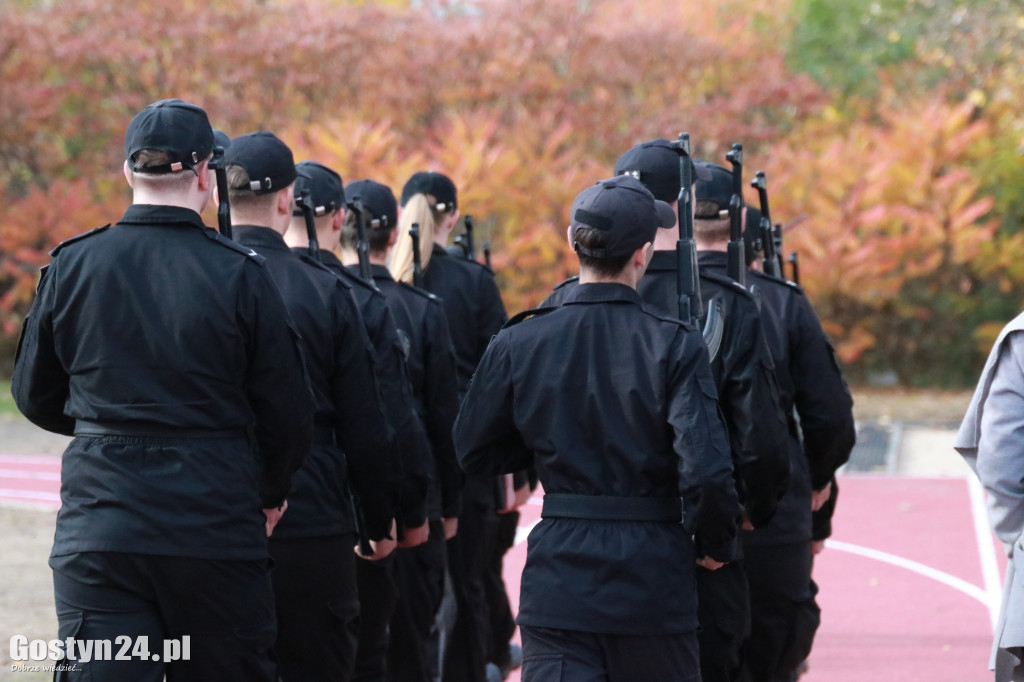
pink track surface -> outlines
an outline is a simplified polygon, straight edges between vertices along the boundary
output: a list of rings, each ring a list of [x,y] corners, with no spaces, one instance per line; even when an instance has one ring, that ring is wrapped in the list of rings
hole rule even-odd
[[[814,575],[821,589],[818,600],[824,614],[804,682],[979,682],[992,679],[987,667],[992,631],[989,603],[996,597],[991,584],[987,594],[980,557],[985,551],[996,558],[1000,580],[1006,563],[1001,551],[988,532],[978,542],[967,481],[958,478],[934,479],[847,476],[840,479],[841,494],[830,547],[817,558]],[[58,509],[60,457],[0,455],[0,503]],[[518,605],[520,577],[526,552],[525,532],[539,519],[541,501],[537,496],[521,510],[521,541],[507,554],[505,564],[506,583],[513,605]],[[520,680],[516,670],[509,679]]]
[[[978,599],[985,587],[967,482],[963,479],[924,479],[847,476],[840,479],[840,495],[832,545],[817,558],[813,576],[821,589],[818,598],[823,614],[808,672],[800,682],[980,682],[993,679],[987,669],[992,633],[989,606]],[[506,556],[505,573],[510,598],[516,605],[526,546],[523,541]],[[522,512],[521,527],[527,527],[539,518],[539,499],[535,498]],[[892,557],[870,558],[857,553],[863,547],[910,561],[906,567],[887,562]],[[960,591],[966,583],[975,588],[973,596]],[[1000,570],[1005,565],[1000,548],[990,547],[1000,556]],[[518,682],[518,671],[508,679]]]

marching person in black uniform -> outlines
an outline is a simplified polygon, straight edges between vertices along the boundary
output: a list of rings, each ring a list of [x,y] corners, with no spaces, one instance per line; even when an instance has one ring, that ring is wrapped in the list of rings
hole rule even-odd
[[[789,424],[788,449],[791,471],[789,487],[774,518],[765,528],[741,534],[751,596],[752,631],[743,648],[744,679],[769,682],[793,680],[809,652],[820,617],[811,580],[812,509],[820,508],[830,495],[829,483],[837,469],[847,461],[855,441],[851,396],[834,358],[832,348],[811,305],[797,285],[749,269],[751,290],[760,302],[761,317],[774,361],[783,409]],[[732,173],[714,163],[705,165],[712,179],[696,183],[695,230],[700,268],[725,275],[727,267],[726,245],[729,237],[729,219],[719,216],[728,206],[732,193]]]
[[[700,294],[706,311],[717,302],[721,312],[720,345],[711,351],[711,368],[725,421],[729,428],[730,448],[739,496],[744,508],[744,527],[761,528],[770,521],[786,488],[789,471],[786,425],[779,402],[779,392],[755,299],[746,289],[721,274],[700,269]],[[698,567],[696,575],[699,607],[701,671],[704,682],[737,680],[740,672],[740,647],[750,629],[750,605],[741,549],[737,541],[736,552],[725,567],[713,572]],[[664,139],[656,139],[630,149],[617,160],[614,174],[635,176],[657,198],[675,207],[681,184],[678,152]],[[680,234],[677,226],[659,230],[654,241],[654,254],[637,288],[644,302],[667,315],[677,316],[678,300],[676,243]],[[544,305],[560,305],[576,285],[579,278],[571,278],[557,288],[546,300]],[[695,177],[711,177],[703,169],[695,167]]]
[[[536,467],[545,492],[543,519],[530,535],[518,620],[524,643],[523,680],[699,680],[694,562],[714,569],[731,556],[741,511],[736,497],[725,427],[720,418],[707,353],[699,333],[687,324],[643,306],[635,288],[648,263],[657,229],[676,223],[671,209],[630,176],[619,176],[582,191],[573,204],[569,236],[580,259],[581,280],[560,308],[542,309],[534,318],[506,326],[492,341],[471,384],[456,421],[455,442],[460,463],[467,472],[490,475]]]
[[[451,432],[458,406],[455,360],[447,320],[440,299],[427,291],[393,279],[386,266],[389,251],[397,239],[397,203],[390,188],[368,179],[351,182],[345,191],[351,199],[360,198],[373,280],[383,295],[401,333],[408,342],[407,366],[418,413],[428,434],[432,454],[431,485],[428,501],[429,537],[425,545],[398,550],[395,555],[395,574],[400,598],[391,620],[388,670],[391,682],[427,682],[436,678],[438,653],[433,628],[443,594],[446,561],[444,519],[457,520],[461,504],[462,473],[455,458]],[[356,215],[349,213],[345,219],[341,234],[342,260],[351,271],[358,267]]]
[[[418,172],[411,177],[402,190],[399,232],[388,269],[397,281],[413,283],[414,261],[409,226],[419,224],[423,288],[439,297],[444,307],[456,356],[459,396],[463,396],[470,379],[491,338],[506,320],[506,313],[491,271],[483,265],[447,254],[445,246],[458,219],[456,187],[449,178],[437,172]],[[462,508],[454,537],[455,525],[446,520],[450,572],[457,612],[454,626],[446,639],[454,645],[445,647],[442,678],[451,682],[484,682],[487,659],[488,613],[483,588],[483,577],[489,552],[497,531],[496,498],[500,486],[494,477],[468,476],[465,482]]]
[[[375,353],[375,372],[380,384],[388,419],[396,431],[395,444],[402,470],[401,489],[396,516],[399,547],[415,547],[427,541],[428,533],[426,502],[431,463],[430,444],[417,414],[406,367],[405,346],[385,298],[372,282],[345,268],[334,252],[339,248],[342,223],[351,212],[346,211],[346,198],[341,177],[328,167],[313,161],[302,161],[295,167],[307,176],[296,179],[296,192],[309,189],[314,210],[320,261],[348,286],[359,308]],[[388,625],[396,604],[397,592],[393,575],[393,556],[382,561],[357,561],[357,577],[360,599],[360,617],[358,623],[358,646],[353,680],[387,680]],[[297,254],[308,254],[309,237],[302,212],[297,209],[284,239]]]
[[[275,635],[275,616],[266,538],[282,514],[294,471],[310,446],[312,403],[295,332],[262,257],[203,226],[199,213],[208,203],[214,182],[208,167],[214,137],[204,110],[179,100],[165,100],[148,106],[127,126],[124,170],[135,200],[118,223],[72,239],[55,248],[24,327],[11,390],[22,413],[42,428],[74,437],[62,462],[62,500],[51,558],[61,639],[108,640],[148,637],[150,659],[82,662],[79,650],[73,671],[57,672],[56,680],[145,681],[277,681],[279,672],[271,651]],[[162,640],[190,637],[190,660],[163,661]]]
[[[373,352],[354,299],[336,276],[310,257],[293,254],[281,236],[291,224],[296,170],[290,149],[270,132],[256,132],[235,138],[225,156],[233,227],[238,242],[263,254],[301,335],[316,401],[314,443],[305,465],[298,471],[291,499],[291,512],[270,543],[276,566],[273,578],[280,629],[275,649],[281,664],[281,677],[288,682],[350,679],[354,664],[357,630],[352,623],[359,615],[353,548],[359,526],[373,548],[373,558],[383,558],[394,548],[394,514],[399,471],[373,368]]]

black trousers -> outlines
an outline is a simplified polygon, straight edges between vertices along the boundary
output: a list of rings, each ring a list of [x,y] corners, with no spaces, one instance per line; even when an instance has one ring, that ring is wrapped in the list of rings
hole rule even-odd
[[[476,503],[470,495],[466,495],[456,536],[447,543],[449,572],[455,597],[456,613],[455,623],[446,639],[442,671],[443,682],[485,682],[489,626],[486,599],[483,587],[483,577],[487,564],[487,524],[493,522],[496,515],[492,506],[484,506]]]
[[[490,630],[488,640],[488,661],[504,667],[508,662],[509,652],[509,644],[516,627],[503,576],[503,559],[508,550],[513,546],[520,516],[519,512],[511,512],[504,514],[498,514],[486,525],[489,537],[486,568],[482,577],[482,585],[487,603]]]
[[[392,682],[430,682],[438,677],[438,634],[435,628],[435,619],[442,600],[447,559],[443,522],[433,519],[430,523],[430,534],[427,542],[417,547],[406,549],[399,549],[395,551],[394,573],[399,595],[391,620],[388,656],[388,667]]]
[[[270,540],[270,551],[276,563],[273,580],[278,626],[278,635],[275,650],[280,661],[280,673],[282,682],[340,682],[350,680],[354,670],[359,621],[359,606],[355,575],[354,534],[335,536]]]
[[[809,541],[775,546],[744,546],[744,557],[750,591],[751,613],[751,634],[742,647],[742,680],[752,682],[791,682],[799,666],[809,655],[820,620],[820,611],[814,599],[818,589],[811,579],[812,558]]]
[[[739,679],[741,646],[750,632],[750,603],[746,572],[742,560],[727,564],[713,572],[698,566],[695,572],[698,598],[698,619],[700,623],[698,638],[700,649],[700,664],[703,682],[734,682]]]
[[[118,637],[148,638],[149,655],[157,654],[161,660],[123,660],[80,662],[66,661],[76,670],[57,672],[54,680],[104,682],[160,682],[165,677],[170,682],[213,682],[227,680],[250,682],[276,682],[279,671],[272,650],[276,628],[269,560],[214,560],[184,557],[103,552],[86,552],[51,558],[60,639],[111,640],[115,655],[121,651]],[[189,636],[188,660],[166,662],[163,640],[182,640]]]
[[[398,593],[394,578],[394,552],[384,559],[377,561],[356,560],[356,570],[360,610],[357,655],[353,679],[365,682],[389,682],[387,661],[389,645],[389,626],[395,607]]]
[[[701,682],[697,637],[695,632],[665,635],[644,635],[600,634],[527,626],[520,626],[524,656],[521,682]]]

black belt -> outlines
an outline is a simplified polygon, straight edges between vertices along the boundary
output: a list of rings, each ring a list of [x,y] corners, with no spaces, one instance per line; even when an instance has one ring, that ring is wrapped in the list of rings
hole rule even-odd
[[[544,496],[542,518],[567,518],[620,521],[648,521],[682,523],[683,517],[682,502],[680,498],[642,497],[622,497],[548,493]]]
[[[147,423],[143,424],[126,422],[120,423],[105,423],[82,420],[76,420],[74,432],[75,436],[119,436],[149,438],[191,439],[216,439],[235,438],[244,439],[248,437],[245,428],[221,429],[192,429]]]

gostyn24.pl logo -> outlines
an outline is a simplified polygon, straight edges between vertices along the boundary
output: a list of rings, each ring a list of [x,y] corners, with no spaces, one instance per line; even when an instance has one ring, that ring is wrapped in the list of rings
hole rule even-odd
[[[10,638],[10,653],[12,661],[54,661],[75,662],[133,660],[167,661],[190,660],[190,636],[184,636],[180,639],[161,640],[162,646],[161,650],[151,651],[148,636],[141,636],[134,638],[127,636],[120,636],[112,640],[96,640],[68,638],[63,640],[29,640],[24,636],[16,635]]]

